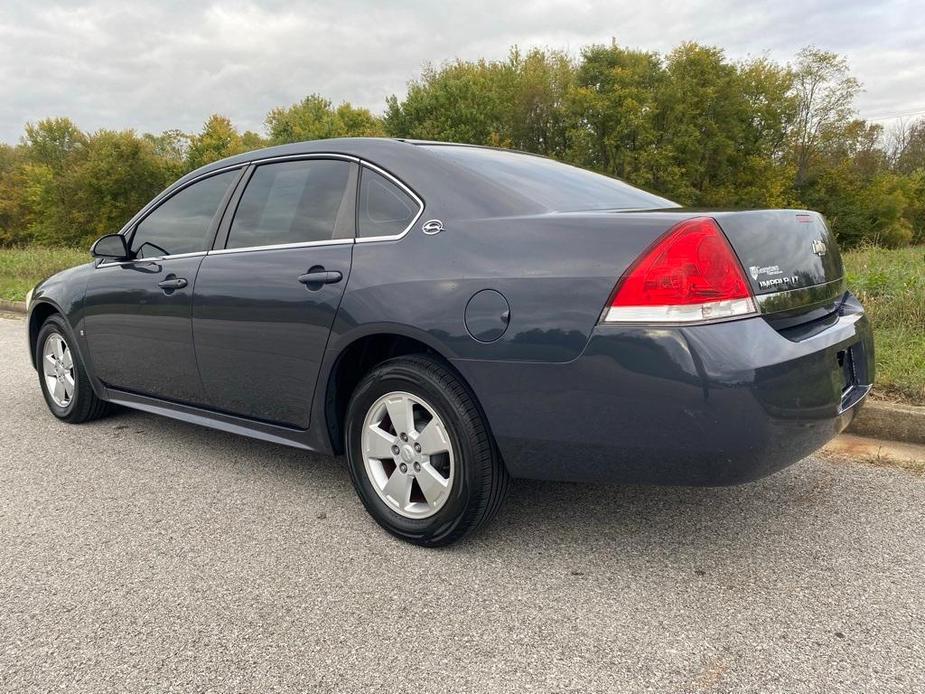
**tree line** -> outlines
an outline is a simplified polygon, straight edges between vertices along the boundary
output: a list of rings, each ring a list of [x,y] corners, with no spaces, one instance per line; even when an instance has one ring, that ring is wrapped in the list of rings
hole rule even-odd
[[[403,97],[389,96],[382,115],[313,94],[296,104],[272,110],[266,117],[264,134],[238,130],[226,116],[212,115],[197,134],[171,130],[158,134],[105,130],[88,133],[63,116],[27,124],[19,145],[0,145],[0,245],[83,245],[122,226],[133,213],[178,176],[210,162],[255,148],[298,141],[343,136],[390,136],[493,145],[542,154],[617,177],[690,207],[806,207],[824,212],[844,246],[870,243],[892,247],[925,241],[925,118],[899,124],[890,131],[859,118],[853,102],[861,88],[843,57],[809,46],[788,65],[761,58],[733,62],[718,48],[685,42],[667,54],[629,49],[615,44],[587,46],[577,58],[553,49],[512,50],[504,60],[459,61],[424,68]]]

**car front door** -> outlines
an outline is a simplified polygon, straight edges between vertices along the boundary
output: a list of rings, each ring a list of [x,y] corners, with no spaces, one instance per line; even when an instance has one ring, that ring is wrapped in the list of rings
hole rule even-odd
[[[219,232],[217,247],[203,261],[196,281],[193,310],[193,331],[199,368],[209,406],[224,412],[298,428],[308,428],[311,403],[320,364],[350,270],[354,239],[357,163],[338,157],[316,157],[253,166],[246,184],[230,203],[228,215]]]
[[[202,404],[204,399],[193,347],[191,313],[193,287],[199,267],[212,242],[218,221],[241,171],[237,169],[209,176],[184,187],[159,204],[130,230],[132,260],[124,262],[101,262],[89,278],[85,298],[85,335],[96,376],[109,387],[191,404]]]

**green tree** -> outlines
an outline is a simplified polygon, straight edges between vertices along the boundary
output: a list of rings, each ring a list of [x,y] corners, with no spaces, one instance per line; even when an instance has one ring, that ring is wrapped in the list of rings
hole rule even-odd
[[[502,75],[500,64],[481,60],[474,63],[459,61],[437,68],[426,65],[420,78],[409,83],[406,97],[400,101],[394,95],[388,98],[384,123],[386,132],[391,136],[479,144],[510,145],[510,135],[503,116]]]
[[[287,108],[278,108],[271,111],[266,118],[269,144],[275,145],[295,142],[338,137],[368,137],[381,136],[383,132],[380,119],[375,116],[367,109],[354,107],[348,103],[343,103],[335,108],[330,101],[316,94],[311,94],[300,102]]]
[[[504,61],[453,62],[437,68],[426,65],[420,78],[409,83],[407,95],[401,101],[394,95],[388,98],[384,124],[386,133],[392,136],[509,147],[554,156],[565,156],[568,146],[568,115],[565,105],[574,77],[574,67],[568,57],[561,52],[536,49],[523,53],[515,46]]]
[[[38,236],[39,240],[48,243],[65,243],[69,245],[86,245],[103,234],[116,232],[142,207],[173,180],[175,172],[171,161],[159,156],[151,142],[129,130],[120,132],[101,130],[88,138],[85,152],[62,177],[61,190],[67,202],[67,213],[60,216],[68,222],[54,231],[53,236]]]
[[[22,147],[14,147],[7,145],[0,145],[0,245],[6,246],[24,243],[30,240],[27,232],[30,221],[31,211],[25,194],[27,183],[24,174],[25,157]]]
[[[591,46],[583,51],[573,87],[568,96],[570,139],[569,159],[579,164],[632,181],[645,187],[654,187],[656,171],[663,178],[675,178],[678,174],[657,147],[659,136],[656,129],[657,96],[665,79],[661,58],[655,53],[625,49],[615,44],[608,46]]]
[[[30,123],[26,124],[23,142],[27,149],[31,161],[49,166],[55,169],[60,170],[68,159],[80,151],[87,144],[87,137],[70,119],[61,117],[44,119],[35,124]]]
[[[245,152],[247,148],[240,134],[227,117],[214,113],[205,123],[201,131],[197,134],[190,137],[186,156],[187,168],[192,170],[221,159]]]
[[[797,100],[797,113],[794,128],[794,153],[796,164],[796,184],[798,188],[804,185],[808,178],[815,157],[829,145],[836,143],[854,117],[854,99],[862,86],[850,73],[845,57],[810,46],[800,51],[795,69],[794,95]]]
[[[899,173],[908,175],[918,171],[925,171],[925,118],[921,118],[916,121],[910,122],[901,122],[896,126],[891,134],[891,139],[889,155],[892,167]]]
[[[177,129],[172,129],[162,132],[159,136],[148,133],[142,135],[144,139],[151,144],[153,154],[163,160],[165,166],[173,172],[176,178],[187,172],[187,158],[191,140],[191,136]]]

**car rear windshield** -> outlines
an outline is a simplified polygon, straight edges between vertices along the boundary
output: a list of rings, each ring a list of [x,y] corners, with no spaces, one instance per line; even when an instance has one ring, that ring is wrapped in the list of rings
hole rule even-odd
[[[619,180],[545,158],[511,151],[467,146],[441,145],[421,145],[435,154],[499,186],[514,191],[547,209],[561,212],[618,209],[657,209],[678,206],[671,201],[636,188]]]

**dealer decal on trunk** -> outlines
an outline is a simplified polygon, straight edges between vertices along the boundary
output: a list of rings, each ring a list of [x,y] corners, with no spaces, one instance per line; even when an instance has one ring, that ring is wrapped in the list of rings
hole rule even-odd
[[[780,276],[784,274],[777,265],[767,266],[756,266],[754,265],[749,267],[749,272],[752,278],[758,283],[759,287],[763,289],[777,286],[794,285],[798,282],[798,276]],[[758,278],[764,275],[770,278],[762,280]]]

